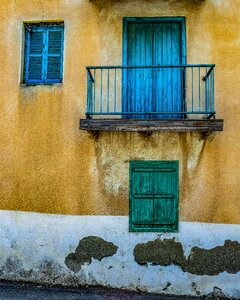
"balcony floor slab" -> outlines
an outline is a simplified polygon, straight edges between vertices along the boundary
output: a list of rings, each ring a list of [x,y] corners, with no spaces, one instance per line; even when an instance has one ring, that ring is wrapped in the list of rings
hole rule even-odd
[[[80,129],[84,130],[93,131],[142,131],[150,132],[153,131],[167,131],[182,132],[193,131],[204,132],[223,131],[223,119],[199,119],[201,120],[193,119],[80,119]]]

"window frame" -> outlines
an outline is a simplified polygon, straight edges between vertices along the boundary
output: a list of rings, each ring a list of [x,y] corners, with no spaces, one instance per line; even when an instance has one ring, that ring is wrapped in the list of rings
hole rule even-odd
[[[63,65],[64,43],[64,22],[54,23],[50,22],[44,23],[24,23],[24,31],[25,35],[24,48],[24,62],[23,79],[23,83],[27,85],[48,85],[62,83],[63,79]],[[36,79],[29,79],[29,70],[30,48],[30,34],[32,30],[35,32],[43,32],[43,47],[42,58],[43,56],[42,63],[42,70],[41,68],[42,75],[42,80]],[[59,55],[60,59],[60,75],[58,79],[47,79],[48,74],[47,70],[48,66],[48,57],[50,56],[48,52],[49,46],[48,39],[49,31],[60,31],[62,35],[61,42],[61,50]]]
[[[130,161],[129,168],[129,231],[132,232],[178,232],[179,220],[179,161],[173,160],[162,160],[160,161]],[[174,218],[174,223],[172,227],[169,227],[163,224],[154,224],[150,227],[146,228],[147,227],[135,228],[133,222],[134,218],[133,213],[133,200],[134,174],[133,170],[135,166],[136,167],[146,168],[166,166],[167,165],[172,168],[175,168],[175,176],[174,174],[175,188],[174,193],[175,197],[173,206],[174,212],[173,210]]]

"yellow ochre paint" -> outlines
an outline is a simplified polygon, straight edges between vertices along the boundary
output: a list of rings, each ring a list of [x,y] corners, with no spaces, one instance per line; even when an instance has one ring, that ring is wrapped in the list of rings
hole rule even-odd
[[[226,223],[240,223],[240,171],[240,129],[240,103],[239,99],[240,65],[240,0],[172,1],[160,0],[118,0],[101,1],[75,0],[34,0],[30,1],[12,0],[1,0],[0,63],[0,195],[0,209],[7,210],[33,211],[49,213],[85,215],[128,215],[129,161],[134,159],[161,160],[180,160],[180,220],[185,221],[192,221]],[[199,133],[154,133],[150,136],[137,133],[106,132],[96,136],[79,130],[79,119],[85,117],[86,95],[85,65],[122,65],[122,27],[123,17],[137,17],[186,16],[187,50],[187,63],[216,63],[215,85],[217,117],[225,119],[223,132],[210,135],[207,139],[203,139]],[[26,86],[21,84],[23,61],[24,22],[55,21],[64,20],[64,61],[63,84]]]

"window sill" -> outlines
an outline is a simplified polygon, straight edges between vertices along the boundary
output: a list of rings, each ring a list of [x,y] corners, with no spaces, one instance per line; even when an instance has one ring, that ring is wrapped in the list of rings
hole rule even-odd
[[[33,87],[37,86],[36,87],[61,87],[63,86],[63,83],[45,83],[43,84],[41,83],[42,84],[38,83],[33,84],[27,83],[20,83],[20,87],[22,88]]]

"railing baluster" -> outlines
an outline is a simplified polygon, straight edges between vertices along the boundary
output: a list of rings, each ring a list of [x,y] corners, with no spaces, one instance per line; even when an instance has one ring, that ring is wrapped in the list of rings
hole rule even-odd
[[[212,75],[212,82],[213,88],[212,103],[212,111],[215,111],[215,106],[214,108],[215,104],[214,106],[215,102],[214,104],[215,91],[215,87],[214,84],[215,86],[214,77],[215,77],[214,74],[214,70],[213,68]]]
[[[117,75],[116,77],[117,73],[116,75],[117,70],[115,67],[114,72],[114,112],[116,112],[116,97],[117,99],[116,90],[116,83]]]
[[[208,87],[208,95],[209,105],[210,111],[212,111],[212,107],[211,102],[212,101],[211,98],[211,88],[210,79],[209,77],[207,81]]]
[[[200,112],[201,111],[200,108],[201,107],[200,104],[201,92],[201,88],[200,73],[200,67],[198,67],[198,111]]]
[[[87,73],[87,112],[86,114],[87,118],[91,118],[92,112],[92,80],[90,71],[88,68]]]
[[[109,82],[110,78],[109,80],[110,74],[109,70],[108,68],[107,79],[107,112],[109,112],[109,104],[110,106],[109,102],[110,92]]]
[[[194,72],[193,67],[191,67],[192,79],[192,112],[194,109]]]
[[[100,74],[100,112],[102,112],[102,73],[103,69],[101,69]]]
[[[208,106],[208,88],[207,90],[208,84],[208,80],[205,80],[205,109],[208,113],[209,104]],[[205,71],[206,75],[207,74],[208,70],[206,66]]]
[[[88,119],[90,115],[88,114],[91,113],[89,109],[89,101],[90,103],[89,94],[90,96],[89,89],[89,78],[88,69],[87,72],[87,105],[86,106],[87,108],[86,115]]]
[[[187,70],[185,66],[184,71],[184,100],[183,98],[184,104],[184,109],[182,110],[187,111],[187,81],[186,83],[187,79]]]
[[[94,69],[94,91],[93,106],[93,112],[96,112],[96,69]]]
[[[213,95],[212,90],[213,92],[212,87],[212,73],[211,73],[208,79],[210,88],[209,94],[210,100],[211,111],[212,109],[213,106],[212,105],[212,93]]]

